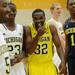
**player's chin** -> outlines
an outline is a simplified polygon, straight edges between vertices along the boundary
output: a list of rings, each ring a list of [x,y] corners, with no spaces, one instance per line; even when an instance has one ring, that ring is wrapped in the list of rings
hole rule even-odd
[[[12,20],[16,17],[12,16],[9,16],[8,20],[9,19]]]
[[[74,11],[70,14],[75,14],[75,11]]]
[[[14,18],[8,18],[7,22],[8,21],[9,22],[13,22],[14,20]]]
[[[71,12],[74,13],[75,13],[75,9],[72,9]]]

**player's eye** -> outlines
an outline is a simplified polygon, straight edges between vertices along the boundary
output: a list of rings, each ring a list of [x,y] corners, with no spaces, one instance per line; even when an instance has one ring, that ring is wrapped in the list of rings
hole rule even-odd
[[[34,20],[38,20],[38,18],[34,17]]]
[[[16,9],[11,9],[12,12],[16,12]]]
[[[7,5],[7,3],[3,3],[2,6],[5,8]]]
[[[40,19],[43,19],[43,17],[40,17]]]

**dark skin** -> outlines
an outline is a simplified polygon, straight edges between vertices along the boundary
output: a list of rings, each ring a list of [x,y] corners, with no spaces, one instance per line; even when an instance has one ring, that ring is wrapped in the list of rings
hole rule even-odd
[[[67,8],[70,14],[71,18],[71,20],[69,21],[74,22],[75,22],[75,1],[73,0],[69,0],[67,6]],[[65,33],[65,45],[66,43],[65,50],[65,64],[67,62],[68,54],[68,43],[67,39],[68,39]]]
[[[2,5],[3,1],[1,1],[0,4],[0,21],[2,21],[3,16],[2,15],[2,11],[3,13],[2,9]]]
[[[17,10],[16,12],[16,6],[14,5],[7,5],[4,12],[4,17],[6,21],[6,23],[5,23],[7,27],[10,31],[14,31],[15,29],[15,18]],[[15,55],[14,57],[15,58],[11,60],[11,66],[15,65],[14,64],[19,62],[19,59],[17,58],[21,57],[19,55]],[[14,10],[14,11],[13,12],[13,10]]]
[[[6,23],[5,23],[7,28],[11,31],[14,31],[16,26],[15,22],[16,12],[17,14],[16,6],[11,4],[8,4],[6,8],[5,7],[4,16],[5,20],[6,18]],[[23,39],[24,39],[23,42],[23,53],[22,51],[21,55],[17,55],[17,54],[13,57],[15,58],[11,60],[11,66],[12,66],[17,63],[20,62],[23,57],[25,57],[26,53],[25,55],[26,50],[25,52],[25,46],[26,42],[25,44],[26,38],[25,40],[26,36],[26,29],[27,28],[23,27],[24,28],[23,32],[24,30]],[[32,52],[28,50],[29,55],[30,53]]]
[[[40,38],[46,31],[45,27],[43,26],[45,21],[45,14],[41,12],[41,14],[39,11],[38,13],[34,13],[33,18],[33,24],[35,27],[37,31],[37,36],[36,34],[35,38],[32,39],[31,32],[29,28],[28,27],[27,33],[28,31],[27,36],[27,40],[29,40],[30,38],[31,42],[27,44],[29,45],[26,44],[27,46],[26,45],[27,49],[28,49],[32,51],[36,49],[38,41]],[[65,64],[64,60],[63,51],[60,41],[57,31],[54,25],[50,25],[50,30],[52,34],[53,39],[52,39],[57,49],[58,54],[61,59],[60,69],[59,67],[60,70],[60,73],[65,73]],[[59,41],[59,42],[58,43],[58,41]]]
[[[31,33],[30,28],[27,27],[26,30],[27,28],[26,32],[27,32],[26,36],[27,36],[26,40],[27,38],[26,43],[27,41],[26,46],[27,50],[31,51],[29,50],[33,51],[30,53],[34,52],[35,49],[37,45],[38,41],[35,40],[40,38],[40,36],[41,36],[45,33],[45,29],[42,25],[41,27],[41,23],[42,22],[44,20],[45,22],[45,17],[44,17],[42,21],[41,19],[41,22],[40,23],[39,17],[40,18],[42,17],[42,13],[40,16],[38,15],[36,15],[38,16],[33,19],[35,21],[34,25],[36,22],[36,27],[35,25],[37,32],[38,30],[38,32],[35,38],[32,40]],[[31,42],[27,40],[31,40],[33,41]],[[36,21],[37,18],[37,23]],[[30,42],[30,46],[29,44]],[[35,20],[35,18],[36,18],[36,19]],[[35,45],[35,46],[34,47],[34,45]]]
[[[72,22],[74,20],[75,22],[75,1],[73,0],[69,0],[67,6],[67,8],[71,16]]]
[[[16,7],[15,5],[10,5],[12,4],[8,5],[7,6],[5,10],[5,14],[4,12],[5,17],[4,17],[6,20],[6,25],[9,30],[14,31],[15,29],[15,17],[17,12]]]
[[[75,22],[75,1],[73,0],[69,0],[67,7],[68,11],[69,10],[71,18],[71,22]],[[64,47],[66,47],[65,56],[65,60],[67,60],[68,48],[68,43],[67,38],[65,33],[66,46]]]

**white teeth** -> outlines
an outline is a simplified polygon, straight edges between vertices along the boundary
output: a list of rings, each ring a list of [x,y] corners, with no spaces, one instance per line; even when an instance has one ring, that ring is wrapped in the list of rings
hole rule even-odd
[[[41,24],[38,25],[41,26]]]

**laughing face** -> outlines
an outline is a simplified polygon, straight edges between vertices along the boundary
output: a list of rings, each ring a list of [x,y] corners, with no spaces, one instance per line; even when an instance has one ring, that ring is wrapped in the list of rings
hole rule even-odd
[[[36,28],[37,29],[41,26],[43,26],[45,21],[45,16],[43,12],[37,12],[35,13],[34,13],[33,17],[33,21]]]

